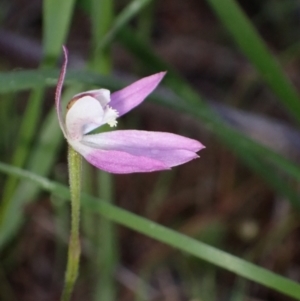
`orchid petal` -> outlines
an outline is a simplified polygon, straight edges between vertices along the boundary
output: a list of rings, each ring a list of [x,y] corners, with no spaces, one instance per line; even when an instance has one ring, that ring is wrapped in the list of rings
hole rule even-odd
[[[187,138],[176,134],[161,132],[157,132],[134,130],[122,130],[118,131],[114,131],[106,132],[98,134],[90,135],[85,135],[83,138],[83,143],[89,144],[94,147],[104,149],[111,149],[111,147],[123,150],[126,148],[152,149],[163,149],[167,150],[178,149],[184,149],[196,152],[204,148],[204,146],[199,142],[193,139]]]
[[[90,96],[97,99],[100,103],[103,108],[110,102],[110,91],[106,89],[98,89],[96,90],[91,90],[77,94],[73,97],[73,99],[77,99],[82,97],[85,96]]]
[[[56,110],[60,127],[65,137],[67,138],[67,133],[65,125],[63,121],[61,103],[61,93],[65,76],[66,72],[67,65],[68,61],[68,54],[67,50],[63,45],[64,60],[60,73],[56,89],[55,96],[55,102]]]
[[[77,100],[76,99],[67,112],[66,117],[66,124],[67,134],[68,140],[77,140],[81,139],[84,134],[90,132],[98,127],[103,124],[104,111],[98,100],[90,96],[85,96]]]
[[[164,163],[154,159],[140,156],[138,157],[126,152],[119,151],[113,150],[106,150],[96,149],[90,146],[84,144],[79,141],[70,141],[71,146],[85,158],[89,163],[102,170],[112,173],[120,174],[124,174],[138,172],[149,172],[170,169]]]
[[[155,89],[166,73],[167,72],[161,72],[141,79],[128,86],[121,90],[112,93],[111,98],[110,106],[118,111],[120,117],[126,113],[131,110],[138,105]]]
[[[140,131],[132,130],[125,130],[123,131],[115,131],[91,135],[87,135],[82,138],[81,143],[92,148],[97,149],[124,152],[136,156],[137,162],[141,156],[141,158],[148,157],[160,161],[166,166],[171,167],[179,165],[189,161],[198,157],[196,152],[205,147],[202,144],[195,140],[169,133]]]

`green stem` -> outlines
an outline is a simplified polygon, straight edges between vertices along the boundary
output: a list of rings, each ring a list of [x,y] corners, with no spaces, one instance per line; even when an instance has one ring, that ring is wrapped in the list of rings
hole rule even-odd
[[[71,230],[69,243],[68,256],[67,267],[65,277],[65,282],[64,289],[62,295],[61,301],[67,301],[70,299],[78,274],[79,260],[81,251],[79,235],[80,213],[80,204],[81,182],[81,155],[76,152],[70,145],[68,151],[69,175],[69,179],[71,199]]]

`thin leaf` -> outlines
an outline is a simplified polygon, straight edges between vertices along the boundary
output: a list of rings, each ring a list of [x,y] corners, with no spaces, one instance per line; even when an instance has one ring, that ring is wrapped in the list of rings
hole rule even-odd
[[[245,278],[265,286],[273,289],[286,295],[300,300],[300,284],[289,279],[257,266],[244,260],[217,249],[178,232],[167,228],[156,223],[117,207],[102,200],[97,199],[88,195],[82,195],[82,205],[87,209],[98,213],[115,222],[166,244],[217,266],[225,269]],[[28,180],[33,181],[42,188],[63,199],[69,198],[69,189],[63,185],[49,180],[27,171],[0,162],[0,171]]]
[[[132,0],[115,19],[112,25],[110,30],[108,32],[99,43],[97,46],[96,50],[102,49],[104,48],[111,43],[121,29],[147,5],[154,0]]]
[[[56,62],[55,61],[61,52],[62,45],[66,39],[67,34],[69,31],[72,17],[75,5],[75,0],[43,0],[43,16],[44,18],[43,35],[44,57],[48,60]]]
[[[232,36],[243,52],[248,58],[253,65],[269,85],[273,91],[279,98],[281,102],[292,116],[300,123],[300,100],[298,92],[284,73],[281,67],[276,59],[268,49],[265,43],[261,38],[248,18],[235,0],[207,0],[215,12]]]

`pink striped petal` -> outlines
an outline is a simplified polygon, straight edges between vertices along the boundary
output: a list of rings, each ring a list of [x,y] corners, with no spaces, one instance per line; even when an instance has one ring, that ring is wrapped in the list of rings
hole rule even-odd
[[[97,148],[106,149],[116,149],[129,152],[133,149],[146,150],[152,152],[159,149],[164,150],[180,149],[185,150],[196,152],[204,148],[204,146],[199,142],[193,139],[188,138],[178,135],[170,133],[160,132],[143,131],[135,130],[123,130],[119,131],[114,131],[107,132],[91,135],[84,135],[82,142]]]
[[[91,135],[85,135],[81,141],[81,143],[93,149],[104,150],[112,152],[122,152],[135,157],[134,165],[139,167],[139,169],[131,172],[141,172],[141,168],[144,163],[144,158],[152,159],[159,162],[163,165],[170,168],[187,162],[198,157],[196,152],[205,147],[202,144],[195,140],[169,133],[126,130],[124,131],[115,131]],[[159,170],[155,168],[152,170]]]
[[[155,89],[162,79],[165,76],[166,72],[161,72],[141,79],[126,87],[121,90],[112,93],[111,97],[111,101],[109,104],[111,107],[118,111],[120,117],[126,113],[131,110],[138,105]]]
[[[164,163],[154,159],[140,156],[138,157],[129,153],[113,150],[106,150],[96,149],[90,146],[85,145],[78,141],[70,141],[71,146],[85,158],[89,163],[93,165],[99,169],[112,173],[121,174],[133,173],[138,172],[149,172],[170,169]]]
[[[112,173],[120,174],[124,174],[140,172],[150,172],[169,169],[164,163],[151,158],[141,156],[137,157],[128,153],[119,151],[94,150],[85,157],[85,158],[89,163],[102,170]]]

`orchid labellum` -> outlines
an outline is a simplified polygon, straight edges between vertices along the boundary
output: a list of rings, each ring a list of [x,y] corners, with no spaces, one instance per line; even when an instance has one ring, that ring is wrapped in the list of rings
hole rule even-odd
[[[56,95],[56,107],[59,123],[63,133],[69,144],[91,164],[98,168],[108,172],[121,174],[139,172],[149,172],[169,169],[174,166],[182,164],[198,157],[196,153],[204,147],[201,143],[195,140],[174,134],[161,132],[154,132],[135,130],[115,130],[108,132],[93,134],[88,133],[103,125],[107,124],[114,128],[117,124],[117,119],[141,103],[157,86],[164,76],[166,72],[161,72],[141,79],[128,86],[123,89],[111,94],[109,90],[103,89],[87,91],[74,96],[68,105],[65,120],[62,115],[61,102],[61,91],[66,71],[68,57],[66,49],[64,47],[64,56],[65,58],[57,86]]]

